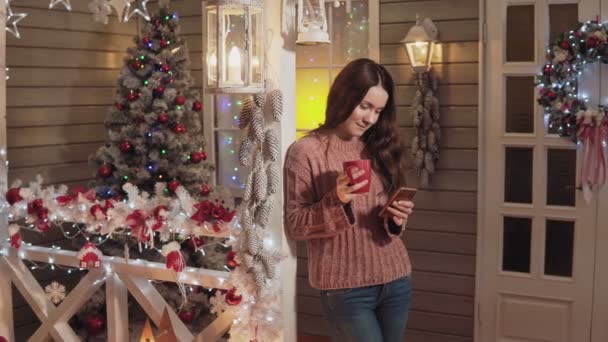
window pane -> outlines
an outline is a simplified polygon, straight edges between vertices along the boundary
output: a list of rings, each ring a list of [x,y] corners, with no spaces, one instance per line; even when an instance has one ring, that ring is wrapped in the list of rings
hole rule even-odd
[[[231,188],[244,188],[249,172],[248,168],[240,166],[238,159],[238,152],[241,141],[240,140],[241,131],[217,131],[216,134],[217,176],[217,183],[219,185]]]
[[[534,41],[535,37],[534,22],[534,5],[522,5],[520,6],[509,6],[507,9],[507,27],[506,56],[507,62],[534,61],[534,56],[535,46]]]
[[[504,186],[505,202],[526,203],[532,203],[532,172],[533,150],[530,148],[523,148],[507,147],[505,153],[505,177]]]
[[[503,238],[503,250],[502,269],[506,271],[510,271],[528,273],[530,272],[531,238],[531,228],[532,222],[530,218],[526,218],[504,217]]]
[[[533,76],[525,76],[521,77],[506,77],[506,132],[513,133],[534,133],[534,109],[536,105],[534,98],[535,89]]]
[[[242,104],[247,95],[242,94],[238,94],[232,95],[223,94],[216,96],[215,121],[215,126],[218,128],[237,128],[241,107],[242,109]]]
[[[572,4],[553,4],[549,5],[550,31],[550,39],[549,43],[552,44],[561,38],[561,34],[575,29],[579,23],[578,16],[578,4],[574,3]]]
[[[576,150],[554,149],[549,149],[547,157],[547,196],[546,200],[548,205],[552,205],[575,206],[575,201],[576,166]]]
[[[368,56],[369,30],[369,22],[367,1],[352,1],[352,9],[351,13],[346,13],[346,6],[342,5],[338,8],[330,8],[333,13],[332,20],[333,20],[331,36],[334,59],[332,65],[344,65],[355,59]],[[330,2],[327,7],[332,7]]]
[[[324,122],[327,96],[329,89],[329,69],[298,69],[296,72],[297,85],[296,83],[296,111],[297,109],[296,126],[296,130],[308,130],[316,128]]]
[[[574,222],[564,221],[546,220],[546,227],[545,252],[545,259],[544,274],[551,275],[568,277],[572,277],[573,257],[574,233]]]

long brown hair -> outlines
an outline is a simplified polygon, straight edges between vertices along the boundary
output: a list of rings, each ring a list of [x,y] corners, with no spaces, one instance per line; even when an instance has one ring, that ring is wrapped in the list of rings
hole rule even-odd
[[[406,169],[404,153],[405,149],[401,138],[398,133],[396,122],[396,107],[394,97],[394,83],[388,71],[381,65],[369,59],[364,58],[355,60],[346,65],[337,76],[331,87],[328,96],[325,123],[313,131],[319,133],[328,133],[334,130],[338,125],[347,120],[366,95],[370,88],[380,84],[388,94],[388,100],[376,123],[365,132],[361,139],[365,142],[366,148],[372,162],[372,167],[382,180],[384,191],[390,193],[404,185]]]

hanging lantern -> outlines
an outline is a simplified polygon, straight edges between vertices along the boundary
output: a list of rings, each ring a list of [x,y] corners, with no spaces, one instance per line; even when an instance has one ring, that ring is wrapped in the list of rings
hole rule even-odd
[[[426,18],[421,23],[417,15],[416,24],[409,30],[405,38],[401,42],[405,44],[407,54],[413,69],[416,72],[425,72],[429,70],[431,66],[431,61],[437,36],[437,29],[430,18]]]
[[[328,29],[327,18],[325,8],[325,0],[298,0],[298,34],[296,44],[303,45],[321,45],[330,43]]]
[[[207,90],[211,92],[232,93],[257,93],[263,89],[263,57],[264,53],[263,34],[263,0],[214,0],[203,2],[204,13],[203,17],[206,40],[204,55],[206,70],[205,74]]]

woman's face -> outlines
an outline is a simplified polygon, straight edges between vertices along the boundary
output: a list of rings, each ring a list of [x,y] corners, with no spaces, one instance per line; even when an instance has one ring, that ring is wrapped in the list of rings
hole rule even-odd
[[[378,85],[371,87],[363,99],[355,108],[347,120],[346,120],[337,126],[336,133],[342,139],[347,139],[359,138],[371,127],[376,123],[388,100],[388,93],[379,83]]]

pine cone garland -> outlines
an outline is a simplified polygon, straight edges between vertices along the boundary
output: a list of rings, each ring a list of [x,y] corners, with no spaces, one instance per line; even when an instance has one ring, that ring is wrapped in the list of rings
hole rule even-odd
[[[412,140],[411,152],[414,157],[419,149],[419,145],[418,140],[419,140],[418,136],[414,136]]]
[[[243,266],[248,270],[254,267],[255,265],[255,263],[254,256],[249,253],[244,253],[242,260],[243,262]]]
[[[241,225],[244,232],[250,231],[253,227],[253,214],[250,208],[246,208],[243,212],[243,213],[241,217]]]
[[[263,148],[264,150],[264,156],[265,160],[277,161],[280,151],[280,143],[275,130],[273,129],[268,129],[265,134],[264,144]]]
[[[264,121],[263,114],[260,108],[254,107],[249,129],[249,135],[254,138],[256,142],[262,143],[264,139],[265,133]]]
[[[255,143],[253,140],[248,137],[246,137],[241,143],[240,147],[239,148],[239,163],[243,166],[249,166],[251,161],[251,157],[252,149]]]
[[[263,169],[254,171],[253,180],[253,198],[255,202],[259,203],[263,201],[266,197],[267,193],[267,176]]]
[[[246,237],[246,242],[247,250],[251,255],[255,256],[259,254],[261,250],[261,242],[259,237],[253,228],[245,231]]]
[[[266,100],[266,94],[265,92],[261,92],[253,95],[253,97],[255,105],[261,108],[262,108],[265,106]]]
[[[272,211],[274,204],[271,198],[269,197],[257,207],[255,214],[255,221],[260,228],[266,228],[268,224],[271,217]]]
[[[276,162],[272,162],[267,165],[266,171],[268,178],[268,188],[267,195],[269,196],[275,194],[279,190],[280,178],[280,174],[279,169]]]
[[[424,164],[424,151],[422,150],[418,150],[415,156],[414,160],[414,164],[417,170],[418,169],[422,169]]]
[[[248,97],[243,101],[243,105],[240,112],[238,126],[241,130],[242,129],[246,128],[249,124],[251,120],[253,113],[254,102],[252,98]]]
[[[270,107],[271,111],[273,117],[275,122],[280,122],[281,119],[283,114],[283,95],[280,89],[276,88],[278,89],[273,89],[269,94]]]
[[[269,279],[274,279],[276,275],[276,262],[272,259],[266,255],[262,255],[261,258],[260,258],[266,274]]]
[[[426,170],[427,170],[429,175],[434,173],[435,169],[434,161],[432,153],[426,151],[424,161],[424,166]]]

